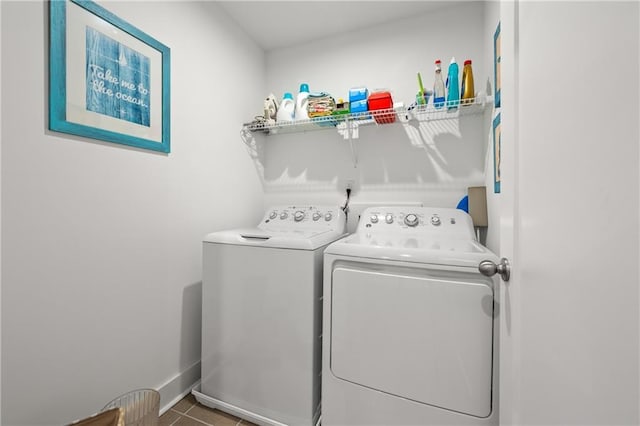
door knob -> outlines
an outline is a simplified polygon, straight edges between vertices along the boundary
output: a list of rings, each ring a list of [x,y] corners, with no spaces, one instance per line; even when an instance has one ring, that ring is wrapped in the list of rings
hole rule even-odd
[[[510,266],[507,258],[502,258],[497,266],[493,261],[489,260],[485,260],[481,262],[478,267],[479,272],[484,275],[490,277],[496,274],[496,273],[500,275],[503,281],[508,282],[510,277]]]

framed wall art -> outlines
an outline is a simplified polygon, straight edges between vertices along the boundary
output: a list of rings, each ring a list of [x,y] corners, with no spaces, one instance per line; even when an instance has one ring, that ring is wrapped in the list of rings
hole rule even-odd
[[[90,0],[51,0],[49,8],[50,41],[49,50],[49,129],[55,131],[166,153],[170,153],[170,49],[166,46]]]
[[[494,178],[494,193],[501,193],[501,176],[500,172],[501,160],[501,127],[500,123],[501,117],[499,112],[493,122],[493,136]]]
[[[494,35],[494,104],[495,108],[499,108],[501,105],[501,47],[500,24],[499,22]]]

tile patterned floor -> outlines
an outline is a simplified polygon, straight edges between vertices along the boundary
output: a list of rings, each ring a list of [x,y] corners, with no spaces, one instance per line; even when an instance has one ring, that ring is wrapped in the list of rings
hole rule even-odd
[[[210,408],[198,403],[193,395],[189,394],[164,413],[160,418],[158,426],[256,426],[252,423],[223,412],[219,410]]]

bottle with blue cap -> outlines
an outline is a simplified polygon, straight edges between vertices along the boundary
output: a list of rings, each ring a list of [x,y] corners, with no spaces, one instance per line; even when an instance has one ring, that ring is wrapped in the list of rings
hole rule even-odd
[[[309,89],[308,84],[302,83],[296,100],[295,109],[295,113],[294,115],[296,120],[300,120],[309,119],[308,112],[308,105]]]
[[[277,122],[290,121],[294,120],[295,107],[295,103],[292,95],[289,91],[283,94],[283,98],[277,112]]]
[[[448,75],[446,83],[447,89],[447,105],[448,109],[455,109],[458,107],[460,99],[459,74],[459,69],[454,56],[452,58],[448,70]]]

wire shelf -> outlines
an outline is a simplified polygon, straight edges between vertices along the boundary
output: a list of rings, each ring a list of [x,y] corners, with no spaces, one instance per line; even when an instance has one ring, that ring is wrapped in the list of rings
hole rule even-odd
[[[360,126],[373,125],[383,125],[414,120],[423,121],[430,121],[454,119],[464,116],[481,114],[488,106],[492,105],[492,97],[487,97],[482,99],[472,98],[449,105],[445,102],[442,106],[437,107],[432,104],[403,107],[337,115],[321,116],[308,119],[289,121],[273,121],[257,120],[243,125],[245,129],[251,132],[259,132],[273,135],[277,134],[323,130],[334,128],[343,129],[348,128],[354,125]]]

